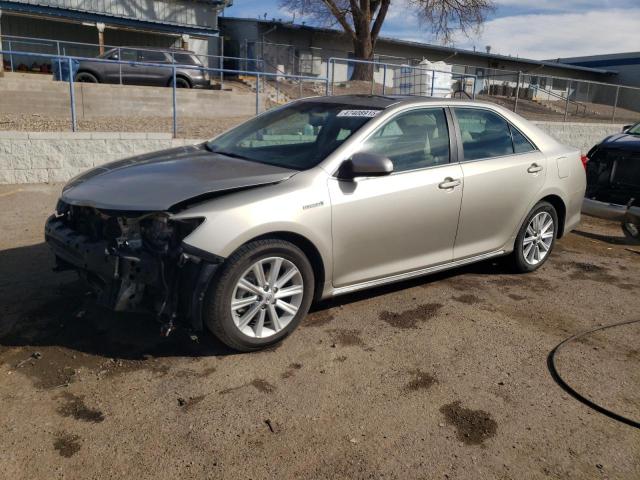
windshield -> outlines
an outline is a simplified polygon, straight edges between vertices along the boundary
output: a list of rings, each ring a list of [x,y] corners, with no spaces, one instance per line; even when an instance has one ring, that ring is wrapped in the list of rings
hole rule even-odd
[[[634,135],[640,135],[640,123],[637,123],[627,130],[626,133]]]
[[[380,111],[334,103],[305,101],[274,110],[251,120],[207,143],[207,148],[215,152],[262,163],[299,170],[312,168],[325,158]]]

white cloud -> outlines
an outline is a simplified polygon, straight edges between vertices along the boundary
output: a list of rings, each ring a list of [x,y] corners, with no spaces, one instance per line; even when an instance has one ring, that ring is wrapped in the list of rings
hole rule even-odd
[[[481,51],[487,45],[491,45],[493,53],[540,59],[635,51],[640,48],[640,8],[561,14],[538,14],[503,17],[486,22],[479,36],[471,39],[460,36],[456,39],[455,46],[462,48],[472,48],[474,44]]]
[[[600,9],[620,8],[626,5],[631,5],[630,0],[570,0],[566,1],[550,0],[494,0],[497,7],[514,7],[520,9],[524,9],[540,11],[550,10],[557,11],[576,11]]]

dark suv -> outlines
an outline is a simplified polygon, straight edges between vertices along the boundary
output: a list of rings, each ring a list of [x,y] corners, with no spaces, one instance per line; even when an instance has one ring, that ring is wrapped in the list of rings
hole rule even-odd
[[[173,77],[171,65],[177,63],[176,76],[176,86],[182,88],[210,88],[209,75],[198,58],[192,51],[174,49],[168,50],[141,48],[122,47],[112,49],[99,56],[98,59],[113,60],[118,60],[132,63],[116,63],[87,60],[82,60],[74,67],[75,81],[93,83],[105,83],[134,85],[171,86]],[[159,66],[143,65],[133,62],[140,62],[167,66]],[[188,69],[184,66],[194,67]]]

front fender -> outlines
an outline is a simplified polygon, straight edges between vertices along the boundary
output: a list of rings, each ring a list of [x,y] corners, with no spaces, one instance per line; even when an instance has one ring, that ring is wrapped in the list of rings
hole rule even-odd
[[[322,259],[326,274],[331,272],[332,245],[331,236],[331,207],[325,180],[317,176],[304,172],[286,181],[273,185],[264,186],[225,195],[190,208],[175,216],[177,218],[202,217],[206,220],[193,232],[182,241],[186,244],[225,258],[229,256],[239,247],[255,238],[274,233],[291,233],[304,237],[316,247]],[[322,172],[320,177],[327,175]]]

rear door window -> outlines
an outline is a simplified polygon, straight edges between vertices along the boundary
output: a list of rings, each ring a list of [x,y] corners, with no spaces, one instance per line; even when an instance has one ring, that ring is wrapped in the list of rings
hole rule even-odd
[[[465,161],[510,155],[514,153],[514,149],[509,125],[502,117],[490,111],[472,108],[454,108],[460,129]]]

